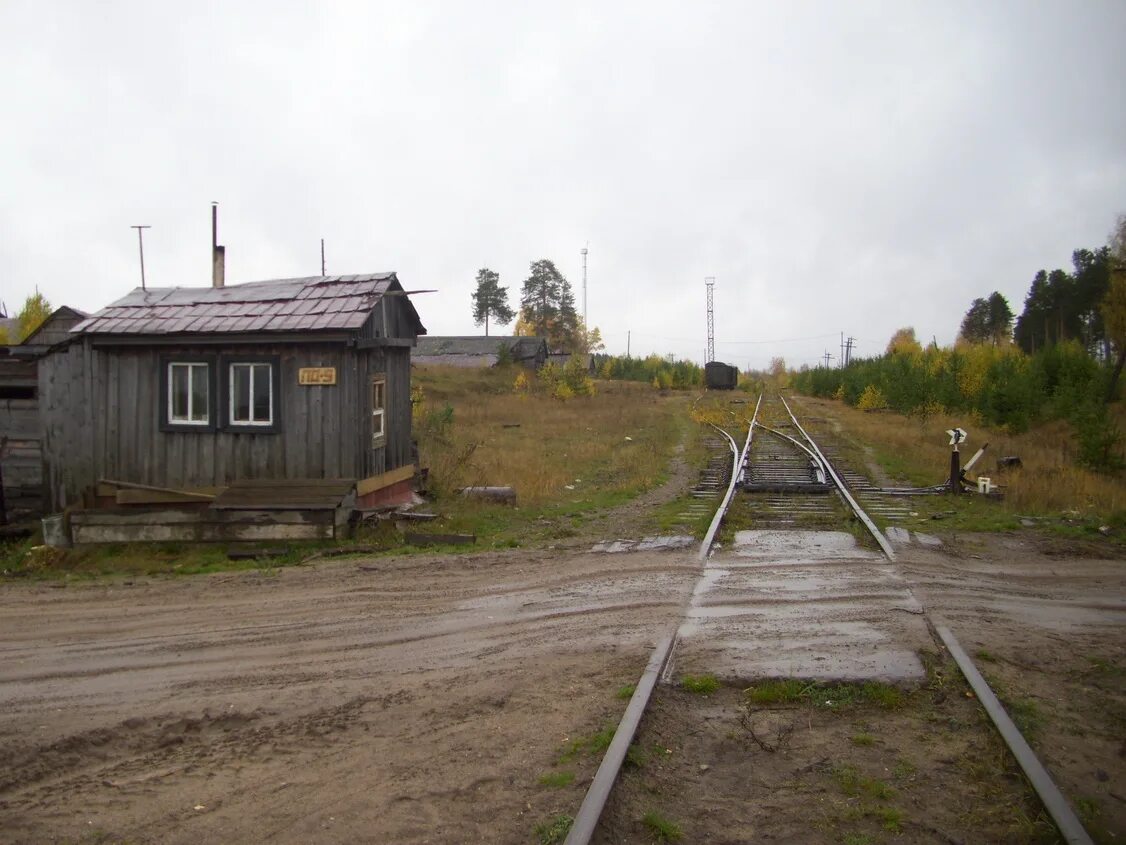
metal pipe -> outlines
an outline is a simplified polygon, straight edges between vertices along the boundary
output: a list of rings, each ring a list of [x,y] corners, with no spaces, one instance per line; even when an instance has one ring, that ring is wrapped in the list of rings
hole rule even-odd
[[[935,630],[955,660],[974,692],[1033,786],[1066,842],[1078,845],[1090,845],[1091,839],[1064,797],[1002,706],[989,686],[949,629],[944,626],[936,626]]]

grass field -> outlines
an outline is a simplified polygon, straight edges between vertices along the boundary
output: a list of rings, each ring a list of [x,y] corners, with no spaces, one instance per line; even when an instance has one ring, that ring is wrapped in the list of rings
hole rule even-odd
[[[671,458],[678,448],[694,450],[697,427],[689,413],[693,393],[660,392],[646,384],[626,382],[597,382],[594,395],[561,401],[533,388],[526,391],[513,388],[520,371],[517,367],[482,370],[431,367],[414,370],[416,392],[415,425],[422,465],[429,468],[429,494],[449,529],[473,532],[494,546],[570,536],[588,513],[616,506],[665,481]],[[471,486],[512,486],[518,494],[515,507],[467,500],[458,491]]]
[[[922,510],[950,517],[952,526],[967,530],[1002,530],[1020,526],[1022,517],[1041,518],[1066,533],[1095,535],[1102,525],[1119,532],[1126,527],[1126,480],[1119,474],[1102,474],[1078,466],[1075,440],[1067,422],[1055,421],[1018,435],[989,429],[966,419],[944,415],[909,417],[891,412],[864,412],[839,401],[800,397],[800,403],[810,412],[824,413],[840,423],[842,433],[866,452],[897,482],[920,486],[941,483],[949,474],[950,449],[945,431],[959,426],[969,431],[969,440],[962,448],[963,463],[985,442],[989,449],[967,477],[972,480],[985,475],[1002,488],[1003,500],[994,502],[973,495],[955,504],[947,497],[919,502]],[[1000,456],[1018,456],[1022,467],[998,471],[997,462]],[[1113,408],[1120,425],[1126,429],[1126,409]]]
[[[414,433],[419,443],[421,465],[429,470],[426,509],[438,515],[422,532],[474,534],[476,542],[457,550],[547,546],[589,534],[590,522],[666,481],[675,458],[692,474],[706,463],[705,437],[712,422],[742,440],[744,419],[753,413],[754,398],[741,393],[701,395],[694,391],[660,391],[644,383],[598,381],[592,395],[559,400],[534,382],[519,385],[520,368],[466,369],[433,367],[414,370]],[[1126,531],[1126,489],[1121,477],[1102,475],[1077,467],[1071,434],[1065,423],[1054,423],[1020,436],[991,431],[952,417],[911,418],[892,413],[866,413],[832,400],[800,398],[806,412],[835,420],[851,454],[874,461],[899,482],[918,485],[941,482],[950,458],[944,430],[960,425],[971,430],[966,458],[985,440],[991,445],[976,474],[989,475],[1005,490],[1001,503],[970,495],[955,501],[946,496],[918,500],[919,521],[948,531],[1008,530],[1021,527],[1022,517],[1036,517],[1060,533],[1103,540],[1097,529],[1110,525],[1112,542]],[[267,544],[286,552],[255,560],[229,561],[224,547],[177,544],[102,547],[73,550],[34,549],[39,539],[0,547],[0,575],[31,576],[129,574],[193,574],[220,570],[291,565],[338,544],[326,542]],[[710,518],[685,524],[686,495],[634,513],[628,530],[650,533],[691,532],[701,536]],[[361,527],[345,546],[404,554],[434,551],[407,545],[390,522]],[[469,486],[511,486],[517,492],[515,506],[465,499],[459,491]],[[1003,473],[993,472],[999,455],[1020,455],[1024,467]]]

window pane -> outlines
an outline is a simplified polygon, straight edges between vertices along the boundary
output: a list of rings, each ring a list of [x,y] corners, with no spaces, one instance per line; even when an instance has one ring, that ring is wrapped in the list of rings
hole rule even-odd
[[[186,420],[188,416],[188,368],[183,365],[169,364],[171,378],[169,387],[171,408],[171,420]]]
[[[191,365],[192,385],[191,418],[193,422],[207,422],[209,418],[209,411],[208,366],[204,364]]]
[[[270,364],[255,364],[253,368],[253,419],[258,422],[267,422],[271,421],[270,396],[271,391]]]
[[[250,366],[243,364],[231,365],[231,398],[232,422],[250,422]]]

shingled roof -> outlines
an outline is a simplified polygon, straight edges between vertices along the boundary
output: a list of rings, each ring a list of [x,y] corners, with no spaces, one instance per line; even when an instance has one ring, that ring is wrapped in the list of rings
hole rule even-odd
[[[217,288],[212,287],[135,289],[126,296],[94,314],[73,328],[72,333],[164,335],[168,334],[340,330],[360,329],[383,295],[391,291],[403,291],[394,272],[373,274],[311,277],[253,282]],[[414,313],[420,332],[425,331]]]

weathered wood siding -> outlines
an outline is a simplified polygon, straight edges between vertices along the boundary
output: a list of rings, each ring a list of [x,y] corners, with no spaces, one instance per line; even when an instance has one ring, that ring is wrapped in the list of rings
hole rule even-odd
[[[361,478],[391,470],[411,461],[409,348],[399,347],[356,348],[337,343],[249,344],[234,346],[92,346],[88,338],[46,356],[40,366],[40,399],[44,429],[43,444],[51,506],[56,510],[78,501],[82,489],[104,478],[175,488],[224,485],[234,480],[254,478]],[[251,433],[216,431],[169,432],[161,430],[160,386],[163,357],[276,355],[280,358],[279,432]],[[386,439],[383,446],[372,449],[371,377],[386,374]],[[299,386],[298,370],[303,367],[336,367],[338,384],[332,386]]]
[[[44,496],[40,422],[37,399],[2,399],[0,403],[0,471],[2,475],[5,509],[9,519],[42,512]]]

